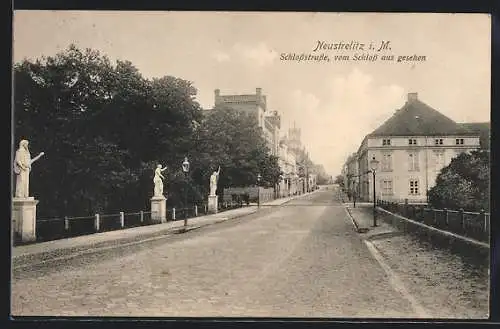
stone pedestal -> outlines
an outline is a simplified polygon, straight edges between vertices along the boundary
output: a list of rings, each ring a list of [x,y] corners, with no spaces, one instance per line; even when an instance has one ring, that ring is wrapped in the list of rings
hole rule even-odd
[[[208,213],[212,213],[214,214],[218,212],[218,196],[216,195],[209,195],[208,198]]]
[[[20,237],[22,242],[29,242],[36,241],[36,207],[39,201],[34,199],[32,196],[28,198],[13,198],[12,217],[13,230],[14,234]]]
[[[151,199],[151,218],[152,222],[157,223],[163,223],[167,222],[166,211],[166,198],[163,196],[153,196]]]

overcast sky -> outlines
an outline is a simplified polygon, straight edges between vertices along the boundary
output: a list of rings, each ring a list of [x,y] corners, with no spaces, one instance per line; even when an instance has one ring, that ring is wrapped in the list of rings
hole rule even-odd
[[[212,108],[214,101],[214,89],[219,88],[222,94],[235,93],[254,93],[256,87],[261,87],[266,95],[269,109],[278,111],[282,116],[282,135],[294,121],[302,130],[303,142],[309,150],[313,161],[323,164],[331,175],[339,174],[346,157],[357,149],[364,136],[374,130],[403,105],[408,92],[417,92],[421,100],[458,122],[490,121],[490,20],[488,15],[472,14],[266,13],[151,12],[123,12],[15,11],[14,16],[14,61],[53,55],[74,43],[80,47],[97,49],[112,59],[130,60],[147,77],[175,76],[192,81],[199,91],[198,100],[204,108]],[[395,55],[426,55],[427,61],[418,63],[346,62],[331,61],[327,63],[280,61],[280,53],[311,53],[319,40],[331,43],[356,41],[367,44],[371,42],[378,46],[381,41],[390,41],[391,53]],[[332,57],[336,54],[361,55],[363,51],[341,51],[322,51]]]

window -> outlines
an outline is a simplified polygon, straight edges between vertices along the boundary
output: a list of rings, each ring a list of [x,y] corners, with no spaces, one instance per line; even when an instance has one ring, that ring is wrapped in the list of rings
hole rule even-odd
[[[456,139],[456,145],[463,145],[464,143],[464,139],[462,138],[460,139]]]
[[[381,187],[382,195],[387,195],[385,196],[392,195],[393,195],[392,182],[392,180],[388,179],[383,179],[380,181]]]
[[[409,152],[408,155],[408,170],[411,171],[419,171],[419,161],[418,152]]]
[[[408,142],[409,145],[417,145],[417,140],[415,139],[409,139]]]
[[[443,145],[443,139],[435,139],[435,145]]]
[[[416,179],[410,179],[409,185],[410,189],[409,194],[412,195],[418,195],[419,193],[419,187],[418,180]]]
[[[438,171],[442,169],[444,167],[445,163],[444,155],[444,151],[434,151],[435,167],[436,171]]]
[[[383,139],[382,141],[382,145],[385,146],[390,146],[391,144],[391,140],[389,139]]]
[[[381,171],[392,171],[392,157],[391,153],[383,153],[382,156]]]

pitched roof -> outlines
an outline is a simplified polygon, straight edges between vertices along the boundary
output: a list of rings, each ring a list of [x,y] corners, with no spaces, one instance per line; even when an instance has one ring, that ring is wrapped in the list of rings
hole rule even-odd
[[[480,145],[482,149],[489,149],[490,147],[490,132],[491,126],[490,122],[474,122],[472,123],[459,123],[459,125],[468,130],[473,132],[480,135]]]
[[[457,135],[473,135],[477,134],[463,127],[433,108],[418,99],[410,99],[401,109],[397,110],[395,114],[367,136],[434,136]]]

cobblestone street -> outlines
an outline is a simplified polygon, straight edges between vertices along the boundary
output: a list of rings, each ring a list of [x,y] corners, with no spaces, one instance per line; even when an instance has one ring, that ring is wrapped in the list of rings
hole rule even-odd
[[[408,298],[395,289],[390,279],[356,232],[342,204],[335,200],[331,191],[321,191],[262,212],[232,225],[218,224],[164,240],[159,244],[137,251],[132,250],[108,251],[115,254],[88,262],[54,271],[42,269],[29,275],[14,275],[12,287],[12,315],[77,316],[240,316],[307,317],[419,317],[418,313]]]

